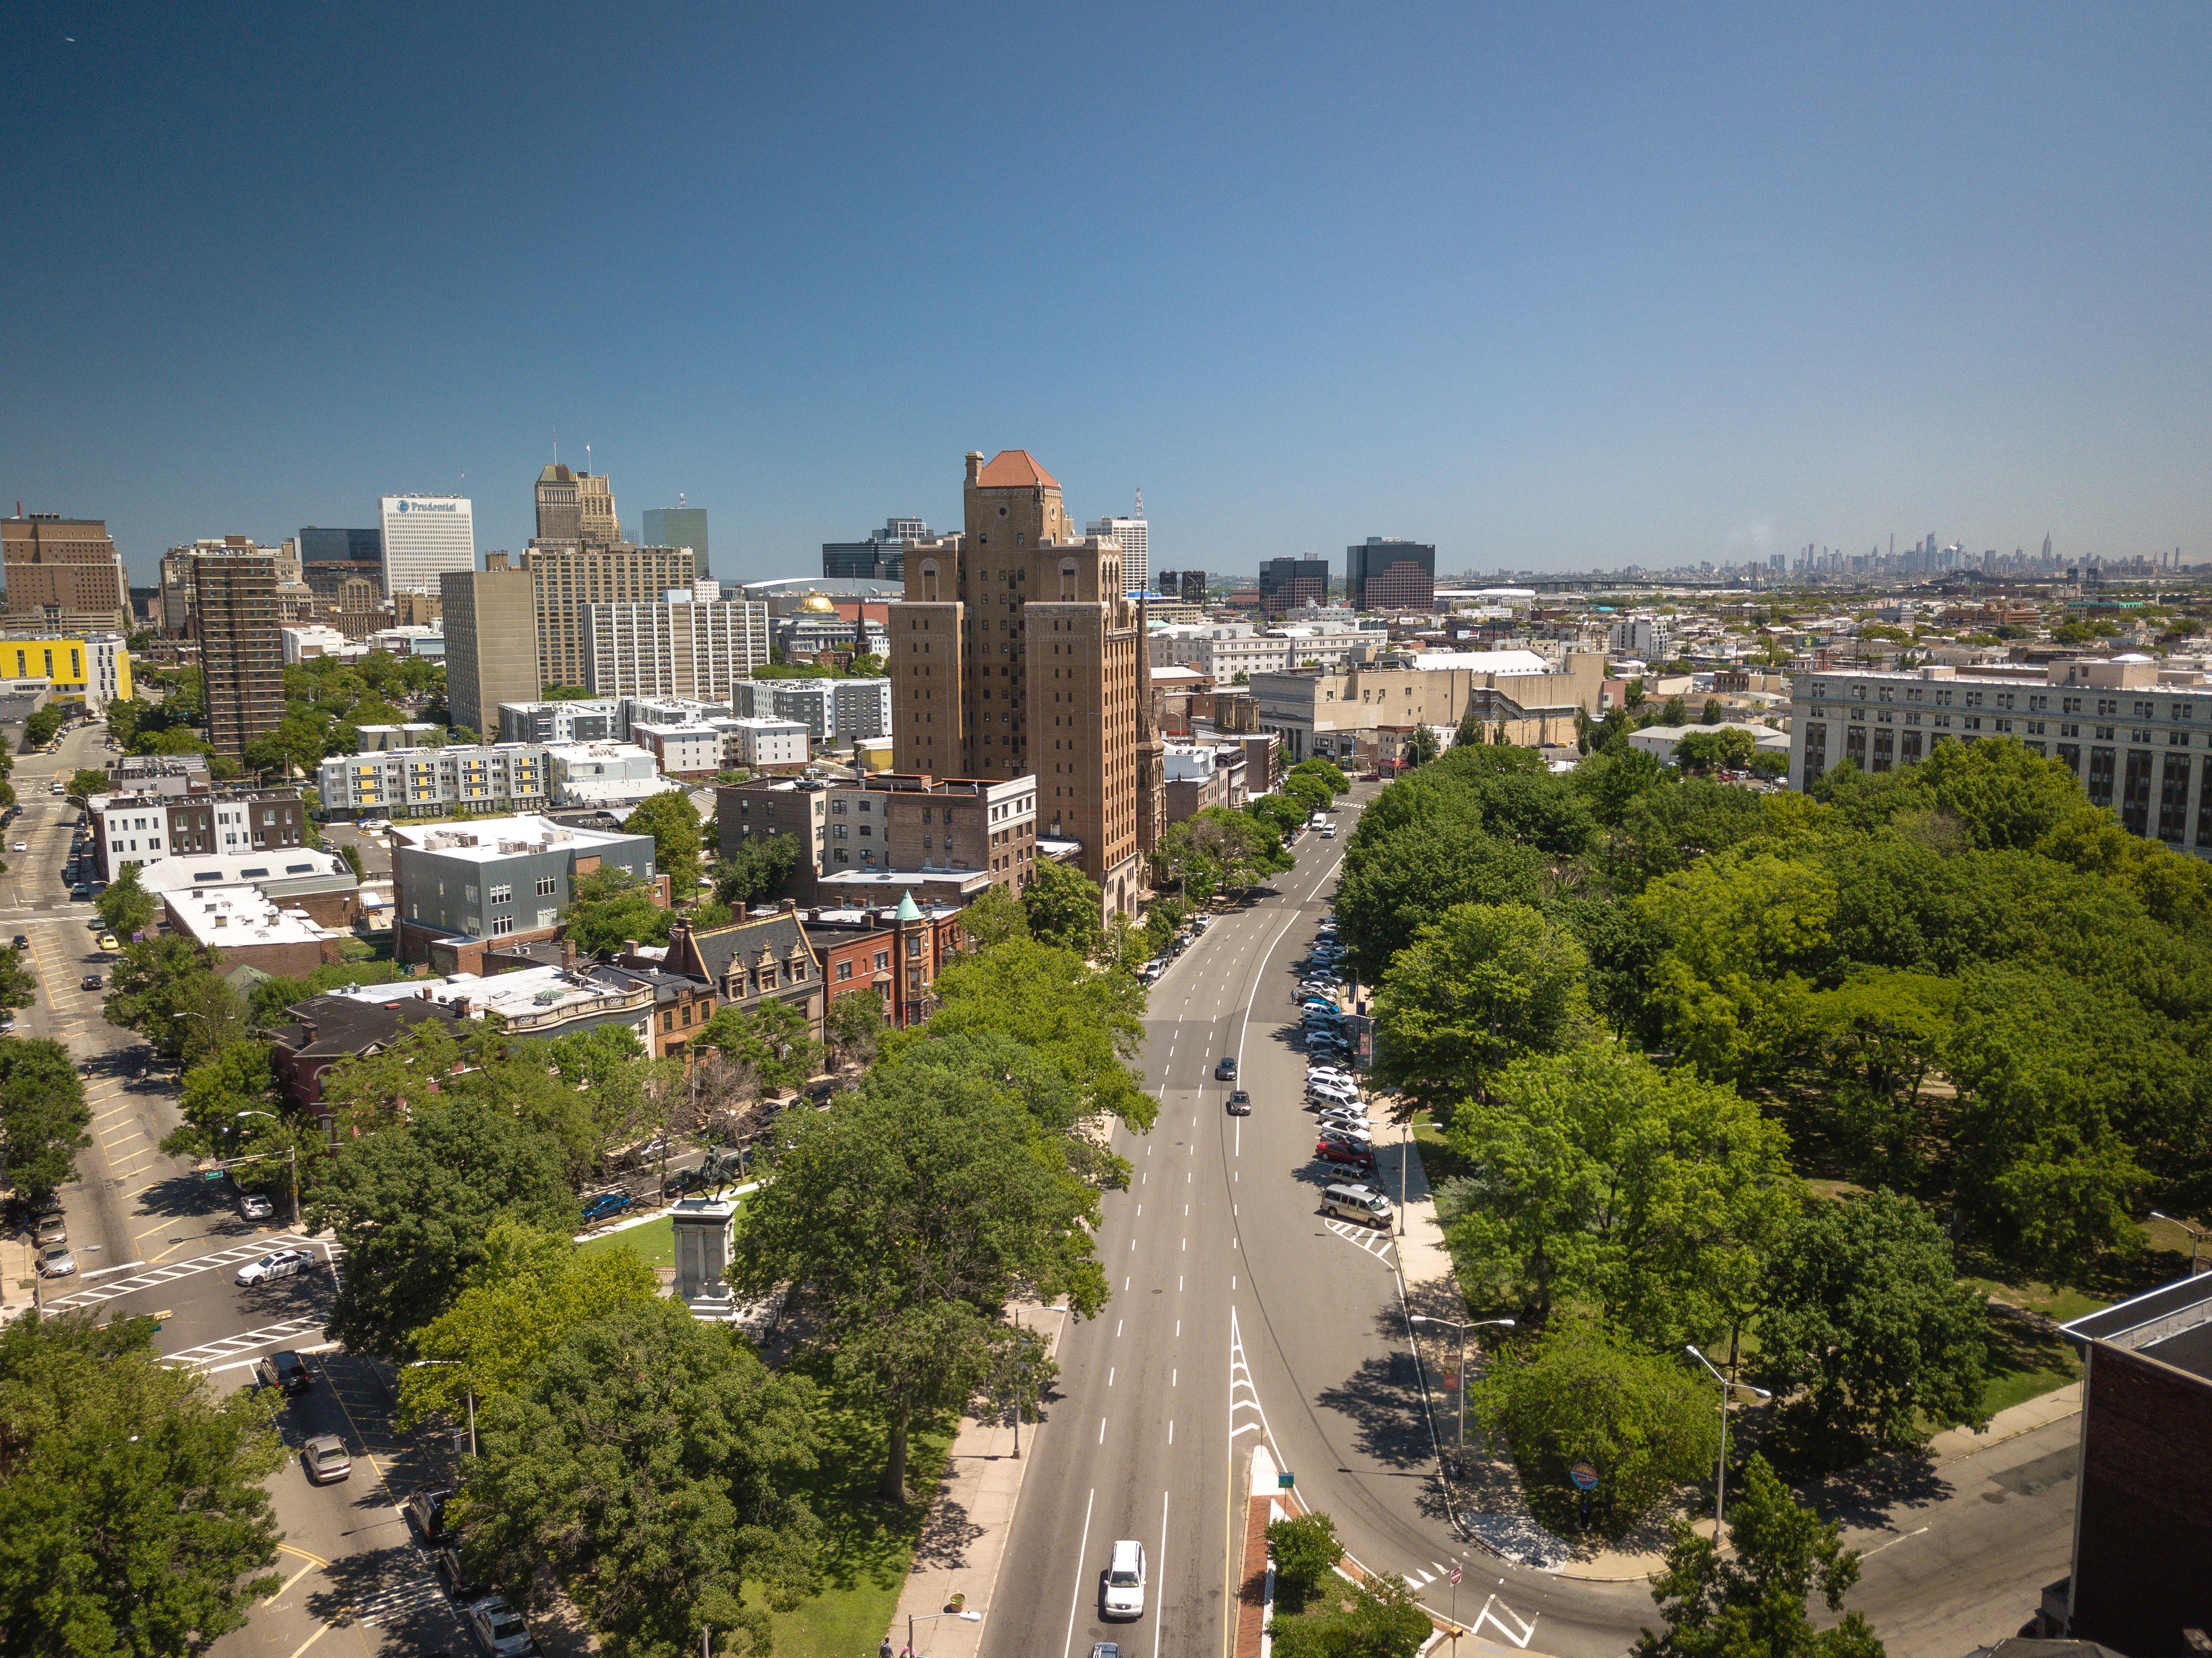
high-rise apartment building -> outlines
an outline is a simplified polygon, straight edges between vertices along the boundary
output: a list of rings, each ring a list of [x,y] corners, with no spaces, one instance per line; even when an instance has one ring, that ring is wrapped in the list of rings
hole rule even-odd
[[[1260,568],[1259,586],[1261,614],[1273,616],[1284,616],[1302,609],[1308,602],[1325,603],[1328,598],[1328,562],[1322,557],[1279,557],[1264,562]]]
[[[226,547],[198,552],[191,559],[192,629],[200,649],[204,686],[208,740],[216,752],[238,757],[253,738],[276,731],[284,714],[282,641],[276,598],[278,561],[271,552],[251,548]]]
[[[0,519],[0,569],[6,581],[6,612],[11,623],[27,623],[70,631],[127,629],[131,624],[128,580],[118,553],[102,520],[74,520],[48,513]]]
[[[1347,548],[1347,600],[1353,610],[1431,612],[1434,607],[1435,546],[1394,538],[1370,537],[1364,543]]]
[[[1138,516],[1109,517],[1091,520],[1086,526],[1086,534],[1115,539],[1121,550],[1122,574],[1127,592],[1138,593],[1146,591],[1150,584],[1148,554],[1148,522],[1141,514],[1141,493]]]
[[[586,604],[581,612],[586,648],[586,687],[597,696],[629,695],[668,696],[719,703],[730,698],[732,684],[769,660],[769,618],[765,604],[716,598],[714,583],[702,581],[694,590],[677,590],[656,600]]]
[[[986,464],[980,452],[967,456],[963,534],[910,550],[905,566],[905,600],[890,607],[895,769],[944,777],[1006,779],[1034,774],[1040,834],[1079,841],[1081,868],[1101,886],[1107,913],[1133,913],[1143,883],[1141,862],[1160,830],[1161,745],[1151,726],[1150,674],[1140,605],[1130,595],[1118,541],[1075,535],[1056,481],[1024,451],[1006,450]]]
[[[542,469],[536,487],[537,539],[540,541],[605,545],[621,539],[610,476],[574,471],[556,462]]]
[[[635,604],[659,601],[668,590],[690,590],[697,576],[694,554],[690,550],[616,543],[604,545],[555,542],[532,544],[523,556],[523,568],[532,575],[541,684],[582,687],[586,683],[588,645],[582,607],[594,604]],[[505,555],[487,555],[487,568],[505,568]]]
[[[643,514],[641,544],[690,549],[695,556],[697,575],[702,580],[711,575],[707,508],[680,506],[675,508],[647,508]]]
[[[823,574],[825,579],[894,581],[903,580],[905,557],[908,550],[929,539],[929,532],[923,519],[889,518],[884,528],[862,541],[846,544],[822,544]]]
[[[441,575],[441,617],[446,644],[447,705],[455,723],[472,729],[487,740],[494,740],[499,728],[501,702],[534,701],[540,690],[533,583],[527,570],[506,568],[501,566],[483,571],[448,571]]]
[[[457,496],[388,495],[379,499],[380,537],[384,592],[386,596],[399,590],[435,591],[445,571],[474,569],[476,562],[471,500]]]
[[[289,541],[282,548],[256,544],[250,536],[230,536],[204,538],[173,548],[164,554],[160,567],[163,631],[171,637],[190,638],[194,611],[193,586],[198,559],[210,553],[258,554],[270,557],[276,580],[275,592],[280,623],[296,619],[301,603],[307,598],[301,583],[287,581],[287,576],[298,562]]]

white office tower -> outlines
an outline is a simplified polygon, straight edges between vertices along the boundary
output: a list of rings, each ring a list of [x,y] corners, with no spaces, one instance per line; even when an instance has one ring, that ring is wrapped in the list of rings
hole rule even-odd
[[[1122,551],[1121,570],[1123,592],[1130,594],[1149,591],[1149,576],[1146,519],[1140,515],[1133,517],[1109,517],[1091,521],[1085,528],[1088,535],[1113,537]]]
[[[383,578],[386,595],[401,591],[438,592],[443,573],[472,571],[476,565],[471,500],[462,497],[428,495],[389,495],[380,498],[379,511]]]

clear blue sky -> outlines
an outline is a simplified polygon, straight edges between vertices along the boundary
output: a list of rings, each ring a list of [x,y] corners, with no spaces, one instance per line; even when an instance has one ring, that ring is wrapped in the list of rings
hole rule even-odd
[[[1030,448],[1085,518],[1147,500],[1156,566],[1237,569],[1382,533],[1434,540],[1444,569],[1670,562],[1936,534],[2007,551],[2053,532],[2062,552],[2212,551],[2212,6],[168,6],[20,0],[0,15],[0,326],[11,394],[0,407],[0,507],[105,516],[139,577],[178,539],[369,522],[380,491],[465,489],[485,550],[526,540],[533,475],[550,452],[611,472],[625,526],[682,491],[712,511],[717,574],[818,572],[818,546],[908,513],[956,524],[963,451]]]

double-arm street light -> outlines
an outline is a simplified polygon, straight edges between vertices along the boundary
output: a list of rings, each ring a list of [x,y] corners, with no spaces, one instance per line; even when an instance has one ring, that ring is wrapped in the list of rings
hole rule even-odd
[[[289,1188],[293,1227],[296,1232],[302,1224],[297,1175],[296,1146],[287,1146],[287,1151],[289,1171]],[[273,1114],[258,1110],[244,1110],[235,1114],[238,1118],[259,1117],[281,1124],[281,1120]]]
[[[2192,1277],[2197,1274],[2199,1247],[2203,1234],[2200,1230],[2177,1218],[2156,1210],[2151,1210],[2151,1217],[2166,1221],[2179,1227],[2191,1237],[2191,1273]]]
[[[1750,1393],[1763,1401],[1772,1399],[1771,1391],[1729,1378],[1717,1370],[1694,1345],[1686,1345],[1686,1350],[1721,1385],[1720,1420],[1720,1454],[1717,1467],[1715,1547],[1721,1547],[1729,1406],[1731,1390],[1739,1388]]]
[[[1413,1325],[1427,1324],[1437,1325],[1453,1329],[1458,1336],[1458,1450],[1463,1454],[1465,1422],[1467,1333],[1471,1329],[1483,1327],[1516,1328],[1516,1321],[1509,1318],[1462,1322],[1450,1320],[1416,1315],[1409,1317]]]
[[[963,1621],[975,1623],[982,1621],[981,1612],[963,1610],[957,1612],[941,1612],[934,1614],[908,1615],[908,1638],[906,1650],[908,1658],[915,1658],[915,1628],[917,1622],[933,1621],[945,1618],[954,1618]]]

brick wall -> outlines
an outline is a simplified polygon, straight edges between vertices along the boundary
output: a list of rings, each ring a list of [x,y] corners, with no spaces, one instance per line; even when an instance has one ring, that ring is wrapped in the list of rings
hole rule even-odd
[[[2100,1343],[2092,1351],[2087,1399],[2072,1635],[2115,1648],[2134,1658],[2185,1658],[2183,1628],[2212,1629],[2212,1512],[2203,1499],[2212,1489],[2212,1382],[2141,1354]]]

